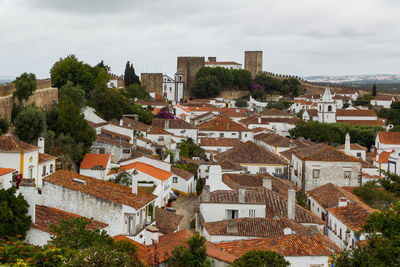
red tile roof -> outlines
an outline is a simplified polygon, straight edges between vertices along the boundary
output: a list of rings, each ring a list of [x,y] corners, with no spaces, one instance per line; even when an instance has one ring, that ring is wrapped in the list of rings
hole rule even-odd
[[[366,151],[366,147],[364,147],[360,145],[357,143],[351,143],[350,146],[350,150],[361,150]],[[345,149],[345,145],[344,144],[338,147],[340,149]]]
[[[54,156],[44,153],[39,153],[39,163],[42,163],[50,160],[54,160],[58,157]]]
[[[39,147],[34,146],[24,142],[13,136],[0,136],[0,152],[27,152],[33,150],[39,149]]]
[[[269,238],[263,238],[215,244],[216,246],[223,249],[227,252],[235,255],[239,257],[252,249],[261,250],[272,250],[286,257],[307,256],[329,256],[333,253],[341,250],[330,240],[326,236],[319,234],[307,235],[293,234],[289,235]]]
[[[363,109],[359,109],[355,110],[351,109],[337,109],[336,114],[336,116],[371,116],[375,117],[377,116],[375,112],[373,110]]]
[[[9,168],[4,168],[0,167],[0,176],[5,175],[5,174],[10,173],[14,171],[15,171],[15,169]]]
[[[294,117],[293,115],[281,110],[274,108],[271,108],[259,114],[263,117]]]
[[[161,128],[168,129],[165,127],[167,123],[168,121],[168,128],[171,129],[196,129],[196,127],[185,121],[181,119],[168,119],[154,118],[152,121],[152,125],[151,123],[152,128]]]
[[[168,132],[163,129],[164,128],[158,127],[154,127],[156,128],[151,128],[147,133],[147,134],[162,135],[170,135],[172,134]]]
[[[156,207],[155,210],[155,216],[156,226],[159,230],[161,233],[165,234],[174,233],[178,228],[182,219],[183,219],[183,215],[178,215],[172,212]]]
[[[375,157],[372,159],[376,162],[381,163],[388,163],[388,160],[392,151],[388,152],[387,151],[383,151],[378,155],[378,160],[376,159],[377,157]]]
[[[35,221],[36,222],[32,223],[32,227],[45,232],[51,233],[51,224],[58,225],[61,218],[65,220],[73,218],[82,218],[82,216],[64,211],[50,207],[40,205],[36,205],[35,210]],[[102,229],[108,226],[108,224],[94,220],[85,228],[89,230]]]
[[[131,187],[129,187],[105,181],[64,170],[59,170],[43,179],[44,185],[47,183],[51,183],[57,185],[77,191],[102,199],[108,200],[112,202],[132,207],[136,209],[140,209],[158,197],[154,195],[138,189],[138,194],[133,194]],[[74,181],[74,179],[85,180],[85,184]]]
[[[323,143],[313,145],[303,148],[296,149],[292,154],[302,160],[315,161],[341,162],[362,162],[361,160],[355,157],[347,155],[342,151],[334,148],[330,146]]]
[[[193,176],[194,178],[194,174],[188,171],[181,169],[178,168],[174,166],[171,166],[171,172],[176,175],[183,178],[183,179],[188,180],[192,178]]]
[[[385,101],[393,101],[393,96],[385,95],[380,95],[382,96],[377,96],[372,100]]]
[[[237,138],[200,138],[200,146],[206,146],[225,147],[232,147],[237,146],[241,144],[241,141]]]
[[[221,116],[219,116],[215,118],[207,122],[206,122],[199,126],[199,131],[250,131],[249,129],[239,124],[228,118]]]
[[[173,175],[171,172],[163,170],[145,163],[139,162],[136,162],[120,166],[119,172],[120,171],[126,170],[125,171],[133,169],[137,170],[146,174],[162,181],[166,180]],[[112,170],[110,173],[114,173]]]
[[[366,221],[369,217],[371,213],[369,210],[365,209],[361,206],[358,204],[349,203],[347,206],[338,207],[334,208],[327,208],[328,212],[332,214],[353,231],[359,231],[365,223]]]
[[[102,168],[103,170],[106,169],[107,166],[109,161],[110,161],[110,155],[108,154],[86,154],[83,159],[80,166],[80,169],[87,169]]]
[[[386,144],[393,144],[400,145],[400,132],[377,132],[378,137],[380,142]]]

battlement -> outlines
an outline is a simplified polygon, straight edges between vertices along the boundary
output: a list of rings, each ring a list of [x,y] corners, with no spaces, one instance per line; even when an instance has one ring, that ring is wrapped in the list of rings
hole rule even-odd
[[[16,89],[15,90],[15,85],[12,83],[8,83],[10,84],[4,84],[0,85],[0,97],[3,97],[8,96],[13,94]],[[50,77],[45,79],[41,79],[37,80],[37,88],[36,90],[44,89],[53,87],[52,86]]]

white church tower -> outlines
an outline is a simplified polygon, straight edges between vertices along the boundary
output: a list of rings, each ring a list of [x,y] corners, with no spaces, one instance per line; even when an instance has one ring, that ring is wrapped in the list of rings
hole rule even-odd
[[[325,90],[321,100],[318,103],[318,118],[319,122],[330,123],[335,123],[336,121],[336,110],[337,108],[336,103],[333,99],[329,88],[327,87]]]
[[[184,81],[184,74],[179,68],[175,74],[175,99],[176,103],[179,103],[183,101],[184,95],[184,87],[183,89]]]

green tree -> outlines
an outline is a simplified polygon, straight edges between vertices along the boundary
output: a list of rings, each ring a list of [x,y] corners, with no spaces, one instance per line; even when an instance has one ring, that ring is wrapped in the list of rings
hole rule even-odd
[[[111,71],[111,67],[110,66],[105,64],[103,60],[100,60],[102,61],[95,66],[103,69],[108,73],[112,72]]]
[[[129,186],[133,185],[132,184],[132,175],[128,172],[124,170],[124,171],[118,173],[114,178],[110,178],[109,181],[115,183],[122,185]],[[114,171],[118,172],[119,170],[118,166],[117,168],[113,169]]]
[[[94,88],[94,82],[95,78],[92,73],[90,65],[86,64],[78,59],[75,55],[69,55],[64,58],[60,58],[52,67],[50,71],[51,78],[53,85],[59,88],[65,85],[69,81],[73,82],[73,86],[80,85],[87,95],[89,91]]]
[[[79,85],[75,86],[73,84],[70,80],[66,84],[61,87],[60,92],[60,99],[63,100],[69,100],[81,108],[85,106],[86,104],[85,92]]]
[[[219,81],[215,76],[205,76],[207,77],[202,77],[196,80],[193,85],[191,89],[193,95],[198,98],[212,98],[218,96],[218,95],[222,89],[221,83]]]
[[[205,244],[205,238],[196,233],[196,235],[191,237],[185,241],[189,247],[181,246],[177,246],[172,252],[172,256],[169,260],[169,262],[172,266],[177,267],[183,266],[188,267],[204,267],[211,266],[210,262],[207,258],[207,248]]]
[[[21,140],[25,142],[31,143],[35,140],[45,131],[46,127],[46,118],[44,113],[40,110],[34,107],[30,106],[20,112],[17,116],[14,122],[15,130],[16,133]]]
[[[247,107],[248,105],[248,101],[247,103],[246,99],[238,98],[240,99],[236,99],[235,102],[235,106],[238,107]]]
[[[14,96],[16,96],[20,104],[24,100],[28,100],[29,97],[33,94],[37,87],[36,77],[34,73],[29,73],[29,74],[25,72],[18,77],[16,79],[14,82],[16,91],[14,92]]]
[[[233,86],[234,86],[241,90],[247,90],[250,88],[252,80],[251,76],[251,72],[247,70],[243,69],[235,69],[231,71],[233,76]]]
[[[372,96],[376,96],[377,94],[377,87],[375,82],[372,88]]]
[[[140,81],[138,76],[135,74],[135,70],[132,64],[128,61],[126,64],[126,66],[124,74],[124,79],[125,87],[128,87],[133,84],[137,84],[140,85]]]
[[[290,262],[286,261],[284,257],[274,251],[251,250],[250,250],[244,254],[240,257],[234,261],[233,266],[236,267],[251,267],[268,266],[272,266],[276,267],[280,266],[282,267],[289,266]]]
[[[122,95],[118,89],[114,88],[102,87],[94,89],[91,93],[91,99],[95,105],[96,111],[100,113],[101,117],[105,119],[105,120],[120,119],[123,113],[128,109],[129,103],[127,99]]]
[[[151,98],[145,87],[138,84],[133,84],[129,86],[128,86],[123,89],[122,90],[123,95],[129,99],[135,99],[135,98],[144,100],[148,100]]]
[[[393,193],[398,197],[400,197],[400,176],[393,173],[384,171],[385,179],[380,180],[380,182],[381,186],[387,190],[389,192]]]
[[[374,181],[369,181],[361,186],[354,189],[353,193],[356,195],[367,204],[372,207],[376,209],[380,209],[381,210],[389,208],[396,200],[393,193],[390,193],[380,186],[378,182]]]
[[[26,233],[30,228],[31,222],[32,222],[31,217],[27,214],[29,205],[21,194],[16,195],[16,187],[12,187],[8,189],[0,189],[0,238],[4,238],[6,236],[11,236],[16,237],[20,235],[24,240]]]
[[[179,155],[185,157],[189,157],[189,147],[187,143],[185,142],[181,142],[180,146],[180,150]]]
[[[9,127],[9,123],[7,119],[3,118],[0,118],[0,135],[1,135],[7,132]]]

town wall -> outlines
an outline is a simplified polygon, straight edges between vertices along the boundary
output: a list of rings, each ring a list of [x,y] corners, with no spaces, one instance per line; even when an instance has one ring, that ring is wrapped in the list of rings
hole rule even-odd
[[[184,98],[185,100],[189,99],[192,94],[191,93],[191,88],[195,80],[197,72],[205,65],[205,57],[178,57],[177,60],[177,69],[181,70],[184,74]]]
[[[141,85],[146,87],[146,91],[149,92],[154,92],[160,95],[162,95],[162,82],[163,74],[161,73],[142,73],[141,76]]]

